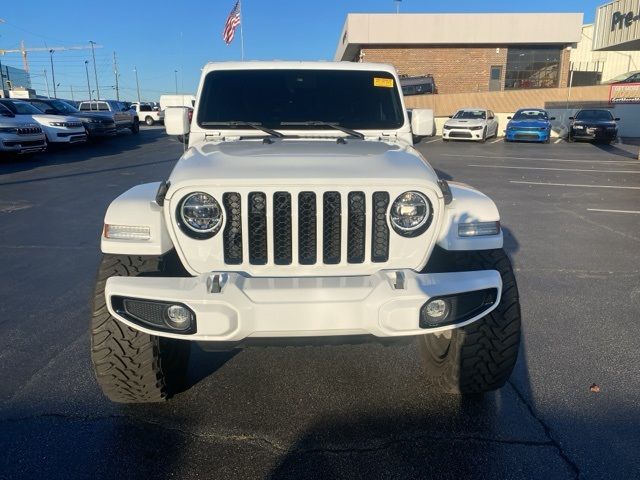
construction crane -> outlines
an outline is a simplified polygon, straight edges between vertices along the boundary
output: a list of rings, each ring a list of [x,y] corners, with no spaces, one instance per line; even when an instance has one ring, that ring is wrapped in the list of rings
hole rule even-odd
[[[91,49],[92,45],[69,46],[55,47],[27,48],[25,48],[24,41],[21,41],[20,48],[18,49],[0,49],[0,55],[3,55],[11,53],[20,53],[22,57],[24,70],[29,73],[28,54],[30,52],[42,52],[59,51],[80,50]],[[102,48],[102,46],[94,44],[92,48]]]

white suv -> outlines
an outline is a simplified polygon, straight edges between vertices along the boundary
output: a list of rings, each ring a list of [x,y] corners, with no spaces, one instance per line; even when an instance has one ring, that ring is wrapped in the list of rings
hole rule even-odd
[[[191,341],[214,350],[231,349],[258,343],[336,342],[417,340],[426,372],[444,390],[471,395],[499,388],[506,382],[516,361],[520,336],[520,314],[517,286],[509,258],[504,251],[499,212],[491,199],[469,186],[442,180],[412,144],[412,136],[424,136],[433,130],[432,112],[414,108],[409,122],[397,74],[392,66],[349,62],[244,62],[208,64],[203,70],[191,125],[186,109],[166,109],[165,122],[168,134],[190,135],[189,147],[165,181],[134,186],[113,201],[106,212],[101,242],[103,257],[95,285],[91,332],[91,355],[97,379],[107,397],[117,402],[152,402],[164,400],[178,390],[187,368]]]
[[[17,118],[11,111],[0,103],[0,153],[16,153],[20,154],[33,153],[44,151],[46,148],[45,136],[40,126],[33,122],[27,122]]]
[[[12,112],[16,117],[26,121],[34,121],[39,124],[46,136],[47,144],[76,143],[87,141],[87,134],[82,122],[77,118],[69,116],[53,115],[45,114],[40,110],[29,103],[24,101],[12,99],[0,99],[0,103]]]

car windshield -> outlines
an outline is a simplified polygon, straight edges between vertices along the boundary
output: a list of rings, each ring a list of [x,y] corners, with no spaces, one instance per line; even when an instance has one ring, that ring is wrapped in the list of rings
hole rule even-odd
[[[29,115],[38,114],[42,114],[43,112],[30,104],[26,102],[12,101],[7,102],[3,102],[2,104],[9,109],[12,113],[20,115],[24,114]]]
[[[53,107],[57,109],[59,112],[67,114],[77,113],[79,112],[76,108],[69,104],[63,101],[59,100],[53,100],[49,102]]]
[[[582,110],[575,116],[576,120],[590,120],[605,121],[609,121],[613,119],[612,114],[607,110]]]
[[[455,114],[453,118],[458,119],[486,119],[486,112],[482,110],[460,110]]]
[[[394,77],[389,72],[367,71],[276,69],[272,70],[245,70],[215,71],[206,75],[200,100],[197,121],[200,126],[207,128],[225,127],[246,129],[242,122],[258,123],[268,128],[309,129],[331,129],[332,127],[318,123],[331,123],[352,129],[396,129],[404,125],[404,113]]]
[[[619,82],[625,80],[630,77],[637,73],[640,73],[640,71],[638,72],[629,72],[618,75],[610,79],[609,82]]]
[[[548,120],[548,116],[546,112],[541,110],[521,110],[516,112],[512,119],[515,120]]]

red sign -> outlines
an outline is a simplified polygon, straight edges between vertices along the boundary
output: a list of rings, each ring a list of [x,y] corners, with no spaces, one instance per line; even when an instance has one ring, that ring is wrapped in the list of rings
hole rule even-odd
[[[613,84],[610,86],[609,99],[609,104],[635,104],[640,103],[640,83],[624,83],[620,84]]]

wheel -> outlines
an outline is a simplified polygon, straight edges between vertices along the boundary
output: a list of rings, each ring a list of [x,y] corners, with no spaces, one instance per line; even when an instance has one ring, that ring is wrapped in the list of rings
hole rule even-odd
[[[574,143],[575,141],[574,137],[569,133],[567,137],[567,141],[570,143]]]
[[[139,120],[137,119],[135,119],[132,124],[131,128],[131,132],[134,134],[138,134],[139,132]]]
[[[449,142],[449,139],[448,138],[444,138],[443,136],[443,141],[445,142]]]
[[[482,137],[479,141],[481,142],[479,143],[485,143],[487,138],[487,128],[485,127],[483,131]]]
[[[516,363],[520,341],[521,319],[517,285],[510,261],[503,249],[494,250],[446,253],[452,257],[449,262],[454,271],[463,271],[492,269],[500,272],[503,284],[501,300],[497,308],[480,320],[463,327],[438,334],[427,334],[417,338],[423,365],[428,376],[432,378],[443,391],[460,394],[478,394],[494,390],[503,386],[509,377]]]
[[[152,117],[148,116],[145,119],[145,124],[148,126],[153,126],[155,122],[154,121]]]
[[[105,395],[112,401],[120,403],[139,403],[162,402],[181,389],[185,379],[191,345],[188,341],[165,338],[146,334],[125,325],[111,316],[106,306],[104,291],[107,279],[113,276],[127,276],[150,275],[161,271],[159,257],[125,256],[105,255],[101,262],[96,281],[91,322],[91,359],[97,381]]]
[[[546,144],[550,144],[550,136],[547,136],[543,143]]]

